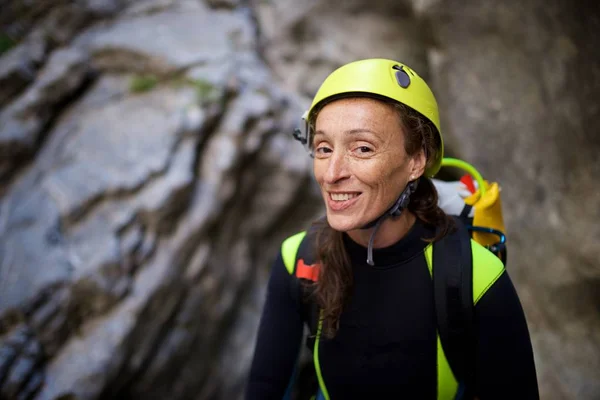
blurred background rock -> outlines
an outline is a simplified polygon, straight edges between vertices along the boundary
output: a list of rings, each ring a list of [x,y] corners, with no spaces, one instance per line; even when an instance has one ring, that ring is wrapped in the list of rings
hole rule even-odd
[[[240,399],[249,367],[269,267],[283,238],[303,228],[323,210],[311,176],[309,158],[290,135],[320,82],[335,67],[358,58],[383,57],[405,61],[431,82],[441,107],[444,133],[449,153],[475,163],[486,177],[501,182],[509,240],[509,266],[530,323],[542,399],[600,399],[600,192],[597,185],[600,174],[600,16],[596,2],[547,0],[493,2],[446,0],[350,0],[346,1],[302,0],[108,0],[48,1],[4,0],[0,6],[0,397],[8,399]]]

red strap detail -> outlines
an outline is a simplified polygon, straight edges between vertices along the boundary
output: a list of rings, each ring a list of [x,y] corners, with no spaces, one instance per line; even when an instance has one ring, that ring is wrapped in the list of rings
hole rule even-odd
[[[297,263],[296,270],[296,277],[310,280],[314,282],[317,282],[319,274],[320,266],[318,263],[309,265],[305,264],[303,259],[299,259]]]
[[[469,175],[468,174],[461,177],[460,182],[463,183],[472,194],[476,192],[476,188],[475,187],[473,178]]]

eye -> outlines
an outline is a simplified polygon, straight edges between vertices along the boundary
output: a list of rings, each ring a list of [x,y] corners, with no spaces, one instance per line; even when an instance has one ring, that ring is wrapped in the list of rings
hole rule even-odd
[[[332,149],[326,146],[322,145],[315,149],[315,152],[317,156],[326,156],[327,154],[332,152]]]
[[[370,153],[373,151],[371,147],[367,146],[360,146],[358,147],[353,151],[359,155],[365,155]]]

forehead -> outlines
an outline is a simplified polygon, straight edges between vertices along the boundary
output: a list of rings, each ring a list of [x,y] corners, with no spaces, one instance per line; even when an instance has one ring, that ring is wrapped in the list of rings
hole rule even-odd
[[[328,134],[333,134],[351,130],[364,129],[369,130],[384,136],[401,133],[401,127],[399,115],[392,105],[370,98],[347,98],[334,101],[323,107],[318,114],[315,123],[315,128],[317,132]]]

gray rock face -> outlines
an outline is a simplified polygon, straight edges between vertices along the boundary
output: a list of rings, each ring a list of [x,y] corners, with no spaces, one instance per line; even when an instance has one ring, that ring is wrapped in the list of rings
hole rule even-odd
[[[274,2],[257,2],[257,17],[262,35],[261,48],[267,61],[281,82],[287,87],[310,97],[314,94],[323,80],[333,69],[359,58],[379,57],[401,59],[419,71],[427,70],[426,51],[429,39],[421,21],[415,17],[408,1],[369,1],[357,0],[338,2],[333,6],[330,2],[315,0],[296,2],[288,0]]]
[[[600,367],[600,320],[598,314],[600,283],[600,265],[598,261],[600,230],[596,222],[600,211],[600,193],[596,188],[600,171],[600,142],[594,128],[599,115],[600,57],[592,49],[600,44],[596,36],[589,34],[600,27],[598,17],[585,17],[585,8],[565,8],[562,3],[529,1],[514,8],[501,4],[450,2],[441,9],[431,9],[436,36],[441,48],[432,54],[432,65],[442,107],[446,110],[444,123],[451,148],[461,156],[480,166],[482,174],[502,182],[504,211],[510,238],[509,270],[515,280],[528,317],[535,350],[542,399],[592,399],[600,395],[600,384],[596,372]],[[458,15],[451,11],[460,6],[464,12]]]
[[[111,17],[126,5],[127,0],[93,0],[71,1],[59,0],[51,2],[40,2],[21,0],[5,0],[2,5],[2,13],[0,17],[0,28],[2,32],[12,38],[19,40],[31,34],[40,34],[51,42],[53,46],[65,45],[72,39],[74,35],[89,24],[101,19]]]
[[[213,8],[217,8],[232,9],[240,5],[241,2],[238,0],[206,0],[206,3]]]
[[[13,96],[17,94],[35,79],[37,67],[45,58],[46,46],[45,41],[41,38],[32,37],[20,45],[7,52],[0,60],[0,106],[5,106]]]
[[[0,397],[50,399],[72,396],[82,399],[109,398],[125,396],[165,398],[239,398],[252,354],[263,276],[256,267],[269,264],[281,240],[302,226],[320,207],[296,195],[306,187],[309,158],[288,136],[301,109],[299,102],[273,85],[271,75],[255,54],[249,20],[242,14],[230,14],[190,3],[168,6],[151,13],[129,10],[121,20],[84,31],[72,47],[53,51],[38,78],[2,111],[1,136],[7,172],[20,168],[18,178],[5,185],[0,205]],[[19,148],[34,158],[29,165],[20,164],[15,152]],[[141,70],[157,77],[140,89],[135,83],[148,78],[135,74]],[[104,55],[136,54],[126,62]],[[290,211],[299,218],[285,222]]]
[[[315,0],[300,2],[252,2],[253,16],[243,1],[182,0],[27,2],[13,0],[0,12],[0,28],[20,41],[0,59],[0,398],[47,399],[153,398],[158,399],[241,399],[256,333],[269,266],[283,238],[301,229],[323,209],[310,172],[311,160],[290,135],[320,81],[335,67],[358,58],[383,57],[405,60],[431,82],[440,103],[445,140],[451,152],[478,166],[485,177],[501,182],[505,217],[509,231],[509,267],[529,320],[543,399],[595,399],[600,392],[595,373],[600,366],[600,328],[597,313],[600,268],[597,262],[600,200],[594,184],[600,171],[598,139],[593,130],[599,108],[597,17],[555,1],[528,0],[519,4],[419,0],[398,2],[353,0],[335,4]]]
[[[36,148],[41,136],[44,132],[47,124],[55,114],[54,109],[62,105],[84,82],[87,77],[89,70],[85,54],[75,49],[62,49],[54,52],[34,83],[18,98],[7,106],[0,114],[0,154],[2,158],[0,165],[0,179],[5,178],[11,172],[17,158],[29,156]]]
[[[89,48],[98,67],[102,69],[124,69],[128,71],[148,71],[156,73],[168,74],[195,65],[219,61],[224,62],[229,58],[234,57],[235,53],[253,49],[254,39],[249,21],[241,15],[220,11],[209,11],[199,2],[174,6],[157,14],[143,14],[132,17],[125,17],[115,23],[93,30],[82,36],[79,42]]]

